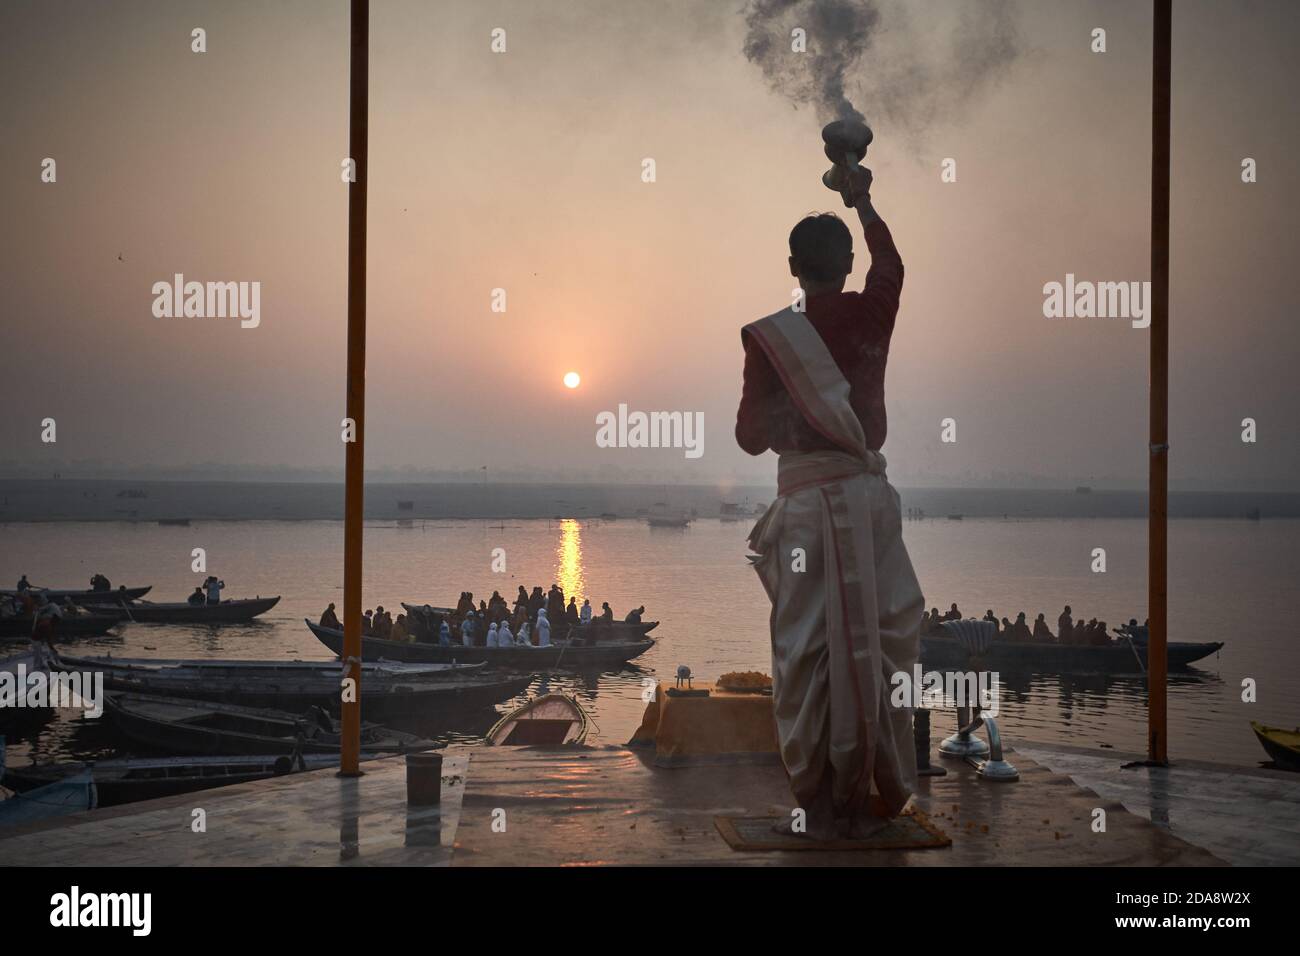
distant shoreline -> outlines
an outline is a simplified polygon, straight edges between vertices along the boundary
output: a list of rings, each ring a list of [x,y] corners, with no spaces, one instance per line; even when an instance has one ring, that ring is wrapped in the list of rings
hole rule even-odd
[[[339,482],[146,481],[66,478],[54,480],[0,479],[0,524],[84,521],[165,522],[277,520],[282,521],[342,520],[344,486]],[[508,520],[570,518],[593,519],[608,515],[630,521],[654,512],[692,515],[700,519],[719,518],[724,501],[742,513],[733,517],[746,521],[775,497],[775,486],[749,485],[721,489],[716,485],[545,483],[371,483],[366,484],[366,520]],[[1145,491],[920,488],[899,488],[904,513],[920,508],[929,519],[1130,518],[1147,517]],[[1300,518],[1300,492],[1176,492],[1170,492],[1169,518]]]

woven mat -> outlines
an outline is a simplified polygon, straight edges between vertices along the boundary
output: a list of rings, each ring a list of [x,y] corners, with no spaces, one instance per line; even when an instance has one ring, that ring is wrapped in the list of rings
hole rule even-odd
[[[891,820],[889,824],[866,840],[843,839],[828,841],[817,841],[805,835],[780,835],[772,829],[778,822],[789,823],[789,817],[714,817],[714,823],[719,832],[733,850],[743,851],[792,850],[890,850],[935,848],[949,846],[952,842],[945,832],[934,825],[923,811],[913,808]]]

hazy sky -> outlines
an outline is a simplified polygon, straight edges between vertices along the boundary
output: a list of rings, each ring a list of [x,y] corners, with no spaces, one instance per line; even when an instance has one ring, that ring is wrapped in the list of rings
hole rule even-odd
[[[821,184],[820,115],[784,100],[745,57],[742,2],[376,1],[372,4],[367,465],[589,475],[618,473],[695,481],[772,476],[775,457],[748,458],[731,437],[741,381],[740,325],[789,304],[786,234],[800,215],[840,204]],[[0,474],[85,460],[166,466],[206,461],[259,466],[342,467],[346,277],[347,2],[14,2],[0,4],[0,306],[6,355],[0,435]],[[1148,333],[1117,319],[1045,319],[1043,283],[1149,279],[1150,4],[1133,2],[1025,2],[1015,17],[1021,53],[989,89],[972,97],[952,70],[909,69],[915,42],[943,62],[942,39],[970,3],[881,3],[883,34],[849,78],[848,92],[875,128],[873,194],[900,247],[908,273],[887,376],[890,475],[896,483],[1013,483],[1030,478],[1140,486],[1146,475]],[[1300,488],[1297,418],[1296,155],[1298,3],[1178,1],[1174,21],[1171,472],[1175,481],[1211,487]],[[152,285],[178,272],[193,280],[261,282],[261,326],[244,330],[235,319],[155,318]],[[597,448],[595,415],[618,407],[704,413],[704,453]],[[917,97],[888,103],[872,95],[911,84]],[[1242,158],[1258,160],[1258,183],[1241,183]],[[957,419],[957,443],[940,442],[940,420]],[[1107,53],[1089,51],[1092,28],[1107,29]],[[44,417],[57,419],[57,444],[40,443]],[[1258,420],[1258,443],[1240,441],[1244,417]],[[190,52],[192,28],[207,30],[207,53]],[[506,29],[507,53],[490,52],[492,28]],[[940,163],[955,158],[958,182],[940,182]],[[57,183],[41,182],[43,158],[57,160]],[[490,311],[495,287],[507,289],[507,313]],[[656,160],[657,182],[641,182],[645,157]],[[576,391],[560,384],[568,370],[583,376]],[[856,286],[868,263],[859,238]]]

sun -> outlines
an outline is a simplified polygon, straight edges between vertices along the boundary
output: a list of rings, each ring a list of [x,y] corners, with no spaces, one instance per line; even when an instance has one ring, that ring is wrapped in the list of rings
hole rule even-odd
[[[570,389],[575,389],[579,386],[581,379],[578,373],[572,371],[565,374],[563,378],[563,382],[566,387]]]

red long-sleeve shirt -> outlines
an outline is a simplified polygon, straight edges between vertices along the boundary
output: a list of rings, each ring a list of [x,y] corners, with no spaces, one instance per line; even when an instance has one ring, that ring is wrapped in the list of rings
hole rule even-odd
[[[862,292],[825,293],[806,298],[806,314],[850,384],[850,403],[862,425],[868,449],[879,450],[886,439],[887,426],[884,399],[884,378],[890,341],[898,311],[904,272],[902,262],[885,222],[877,220],[865,228],[865,238],[873,261]],[[770,449],[780,451],[809,451],[835,448],[834,444],[809,425],[793,402],[761,346],[742,331],[742,340],[745,350],[744,383],[735,432],[739,446],[753,456]]]

